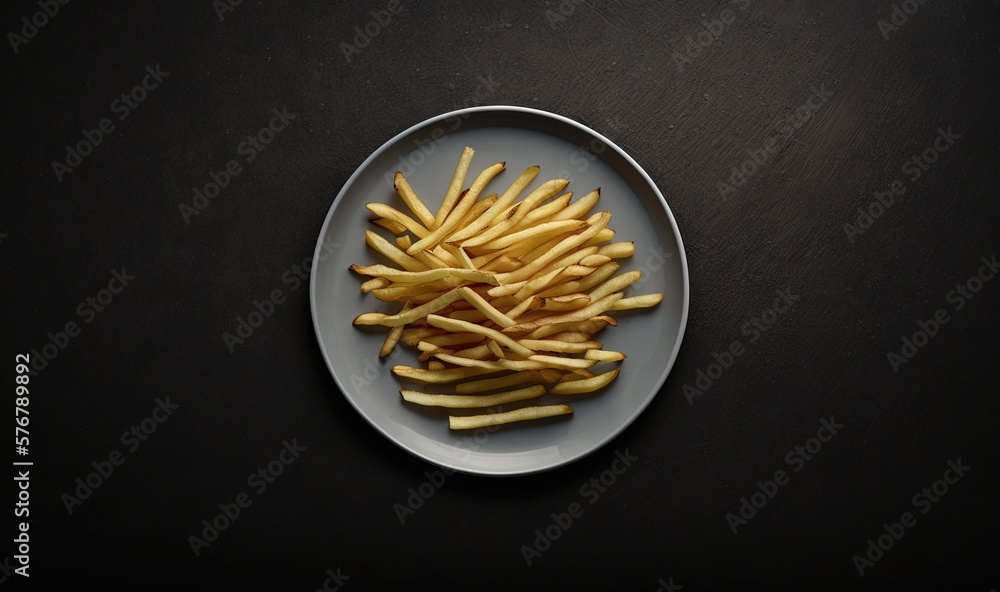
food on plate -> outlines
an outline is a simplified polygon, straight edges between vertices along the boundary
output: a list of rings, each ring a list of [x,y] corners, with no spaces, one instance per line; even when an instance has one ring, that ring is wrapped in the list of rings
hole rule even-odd
[[[654,307],[664,299],[661,293],[626,296],[626,291],[641,278],[641,270],[619,272],[621,262],[636,252],[632,241],[616,241],[609,211],[590,213],[601,197],[599,188],[574,201],[566,179],[547,180],[518,201],[540,172],[539,166],[527,167],[502,194],[487,194],[486,189],[507,165],[502,161],[485,168],[465,187],[475,150],[465,147],[439,209],[433,214],[401,172],[395,173],[394,186],[408,213],[384,203],[368,203],[373,224],[395,235],[391,241],[371,229],[365,232],[366,243],[390,264],[352,265],[350,269],[365,278],[360,291],[396,305],[395,312],[367,312],[354,318],[354,325],[383,326],[388,331],[378,356],[387,357],[399,343],[414,348],[427,368],[397,365],[391,371],[399,377],[427,385],[434,393],[401,388],[402,400],[417,406],[490,410],[477,415],[448,415],[451,430],[465,430],[573,414],[570,404],[536,404],[543,396],[581,395],[601,390],[617,378],[622,366],[597,371],[602,365],[623,363],[625,352],[605,350],[597,335],[618,323],[609,313]]]

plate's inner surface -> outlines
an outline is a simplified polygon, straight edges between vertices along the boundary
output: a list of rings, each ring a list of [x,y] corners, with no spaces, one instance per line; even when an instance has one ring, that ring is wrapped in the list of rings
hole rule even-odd
[[[428,124],[389,146],[346,186],[321,239],[325,245],[337,245],[317,267],[315,281],[316,319],[321,341],[339,384],[358,411],[384,434],[412,452],[435,463],[473,473],[498,474],[533,472],[559,465],[590,452],[618,433],[642,410],[662,383],[683,323],[684,276],[678,242],[667,215],[653,190],[627,159],[575,126],[526,112],[481,112]],[[364,243],[364,231],[370,228],[392,240],[390,233],[371,224],[365,202],[383,202],[410,213],[392,188],[393,173],[401,169],[432,213],[437,211],[464,146],[472,146],[476,152],[465,186],[488,165],[505,160],[507,169],[492,180],[484,194],[502,193],[525,168],[538,164],[542,170],[521,197],[551,178],[567,178],[575,199],[600,186],[601,198],[591,213],[604,210],[612,212],[610,227],[616,231],[615,241],[635,241],[636,255],[620,261],[622,271],[641,268],[644,278],[626,290],[626,296],[662,291],[665,301],[654,309],[612,313],[619,321],[618,327],[607,327],[595,337],[607,349],[627,353],[619,378],[598,395],[564,396],[547,395],[531,404],[569,403],[576,411],[571,417],[504,427],[494,432],[450,432],[447,421],[448,409],[428,409],[402,402],[400,387],[423,389],[423,385],[402,380],[388,370],[395,364],[421,366],[412,350],[400,344],[388,361],[376,356],[386,333],[382,328],[354,328],[352,318],[365,311],[395,312],[399,306],[359,292],[361,279],[347,268],[352,264],[387,263]],[[591,369],[596,373],[614,367],[603,362]],[[473,414],[477,411],[451,410],[457,414]]]

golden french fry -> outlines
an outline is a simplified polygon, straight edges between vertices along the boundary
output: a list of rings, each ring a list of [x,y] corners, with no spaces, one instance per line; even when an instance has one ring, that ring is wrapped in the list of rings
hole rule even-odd
[[[583,246],[588,246],[595,245],[612,240],[617,232],[610,228],[604,228],[595,236],[584,243]]]
[[[366,230],[366,243],[378,252],[388,258],[408,271],[423,271],[429,269],[425,264],[407,254],[376,233],[370,230]]]
[[[422,340],[437,336],[441,336],[446,334],[445,330],[431,327],[423,327],[419,328],[404,328],[399,341],[409,346],[414,346]]]
[[[402,235],[395,238],[396,246],[403,250],[408,249],[412,241],[408,235]]]
[[[488,349],[499,359],[502,359],[506,357],[500,345],[495,341],[491,340],[487,345]]]
[[[536,297],[532,297],[523,301],[519,304],[505,313],[506,316],[510,322],[502,326],[506,327],[515,324],[514,319],[518,319],[521,315],[530,310],[536,310],[540,308],[543,303],[542,299]]]
[[[441,333],[442,330],[434,328],[428,328],[414,331],[436,331],[439,333],[432,333],[423,338],[407,345],[415,345],[421,341],[442,347],[451,347],[455,346],[477,344],[483,341],[484,337],[478,334],[466,332],[462,333]]]
[[[570,250],[577,247],[603,229],[610,219],[610,213],[602,212],[591,217],[588,221],[589,227],[579,234],[566,238],[547,253],[523,267],[514,271],[498,275],[498,280],[503,284],[527,279],[550,263]]]
[[[623,298],[614,304],[610,310],[625,310],[650,307],[657,305],[663,300],[663,293],[655,293],[627,298]]]
[[[569,322],[582,321],[609,310],[612,305],[622,298],[622,293],[615,293],[595,301],[583,308],[567,313],[559,315],[555,315],[527,323],[520,323],[503,329],[503,333],[514,333],[524,331],[532,331],[543,325],[558,323],[565,323]]]
[[[445,384],[468,378],[497,372],[498,371],[484,368],[470,368],[466,367],[456,368],[451,368],[443,370],[428,370],[420,368],[415,368],[401,365],[392,367],[392,372],[397,375],[406,378],[430,384]]]
[[[455,384],[454,390],[458,394],[468,394],[500,389],[532,382],[552,383],[559,379],[562,375],[550,370],[545,369],[541,370],[528,370],[515,372],[501,377],[483,379]]]
[[[600,317],[600,316],[582,321],[555,323],[543,326],[529,333],[526,337],[530,339],[540,339],[564,332],[569,331],[573,332],[578,331],[590,335],[598,332],[610,324],[611,317]]]
[[[366,204],[366,209],[385,220],[390,220],[395,222],[419,238],[426,236],[429,232],[424,226],[409,216],[386,204],[373,202]]]
[[[598,253],[592,254],[580,260],[580,265],[584,266],[593,267],[597,267],[611,261],[611,258],[607,256],[599,254],[599,249]]]
[[[355,318],[354,325],[372,325],[377,324],[391,326],[403,325],[428,315],[428,314],[442,309],[461,297],[457,289],[449,292],[427,303],[416,307],[408,311],[392,315],[387,315],[380,313],[365,313]]]
[[[446,368],[445,364],[437,360],[430,360],[428,363],[428,370],[442,370]]]
[[[468,322],[452,319],[432,314],[427,314],[427,321],[430,325],[452,331],[478,333],[492,339],[505,346],[512,351],[521,355],[528,356],[535,354],[532,350],[519,344],[516,340],[498,331]]]
[[[364,294],[373,291],[371,290],[383,288],[391,284],[391,282],[384,278],[374,278],[365,282],[361,286],[361,290]]]
[[[494,218],[509,207],[526,186],[532,182],[540,170],[538,166],[532,166],[525,170],[503,195],[478,217],[465,225],[445,240],[449,242],[459,242],[463,239],[471,237],[487,228]]]
[[[465,286],[457,289],[462,297],[466,302],[471,304],[487,318],[503,328],[514,324],[514,321],[506,316],[494,307],[481,296]]]
[[[573,204],[565,208],[552,216],[550,220],[555,221],[579,218],[589,212],[596,204],[600,196],[600,188],[597,189],[587,194],[582,198]]]
[[[564,374],[557,382],[561,383],[575,381],[583,379],[596,377],[593,373],[586,369],[576,369],[571,372]]]
[[[428,352],[433,356],[444,362],[449,363],[462,367],[485,369],[494,371],[511,370],[539,370],[546,367],[546,363],[542,360],[520,360],[502,359],[493,361],[460,356],[445,352],[440,350]],[[592,365],[594,361],[586,360],[582,360],[588,362]]]
[[[379,352],[379,357],[385,357],[389,355],[399,341],[404,329],[403,325],[401,325],[390,328]],[[408,311],[411,307],[408,301],[403,307],[400,312]]]
[[[539,204],[559,192],[568,185],[569,181],[562,179],[555,179],[547,182],[534,191],[520,203],[510,207],[506,212],[502,212],[499,216],[506,218],[494,225],[474,238],[460,241],[460,245],[464,247],[470,247],[487,243],[499,237],[513,226]],[[449,242],[456,242],[454,239]]]
[[[497,249],[520,243],[530,239],[536,240],[547,239],[553,235],[576,231],[587,226],[586,221],[572,220],[540,224],[518,232],[507,234],[482,245],[483,249]]]
[[[463,430],[511,423],[569,414],[574,413],[569,405],[550,405],[548,406],[537,406],[525,407],[507,412],[470,416],[449,416],[449,427],[453,430]]]
[[[619,375],[620,367],[593,377],[580,380],[576,380],[558,383],[549,388],[549,392],[553,394],[564,395],[589,393],[597,390],[611,383]]]
[[[626,357],[625,353],[614,351],[593,349],[585,353],[584,358],[586,359],[605,362],[612,361],[617,361],[624,360]]]
[[[401,394],[404,400],[424,406],[433,406],[451,408],[481,408],[492,407],[508,403],[538,398],[545,393],[545,386],[537,385],[516,390],[488,395],[462,395],[432,394],[406,389],[401,389]]]
[[[401,171],[396,171],[394,179],[394,187],[400,197],[411,211],[417,216],[425,227],[429,227],[434,222],[434,217],[412,189],[405,177]]]
[[[602,283],[592,290],[589,294],[592,300],[597,300],[602,298],[609,294],[622,290],[636,281],[641,277],[642,272],[639,270],[634,270],[614,277]]]
[[[425,223],[429,229],[433,231],[440,227],[451,212],[457,201],[469,169],[475,151],[470,147],[466,146],[461,155],[451,182],[439,210],[430,223]]]
[[[446,236],[454,230],[465,216],[472,208],[479,194],[486,184],[505,167],[505,163],[501,162],[493,165],[484,170],[476,179],[470,188],[459,200],[449,215],[440,222],[432,232],[412,245],[406,252],[411,255],[421,250],[435,246]]]
[[[587,290],[600,283],[612,275],[620,267],[618,263],[614,262],[610,262],[599,267],[589,274],[582,276],[579,280],[564,282],[564,284],[550,288],[547,288],[539,295],[544,297],[553,296],[557,296],[580,292]]]
[[[380,300],[388,302],[396,302],[410,300],[415,304],[424,304],[442,295],[444,290],[447,290],[447,286],[442,285],[438,288],[427,285],[395,284],[390,284],[389,287],[372,290],[372,294]]]
[[[568,342],[557,340],[539,340],[523,339],[519,342],[535,351],[547,351],[563,353],[580,353],[589,352],[589,350],[599,350],[601,346],[600,342],[592,341]],[[585,355],[585,359],[590,359]]]
[[[432,269],[416,272],[399,270],[383,265],[377,265],[363,266],[351,265],[350,269],[362,275],[385,278],[394,282],[423,283],[446,278],[455,278],[473,282],[490,284],[494,286],[500,285],[493,273],[461,268],[450,268]]]
[[[537,354],[528,357],[528,361],[540,362],[549,367],[572,370],[589,368],[595,364],[597,360],[553,356]]]
[[[401,224],[394,220],[386,218],[379,218],[372,220],[372,223],[385,229],[396,235],[406,232],[406,228]]]
[[[601,247],[598,251],[597,255],[602,255],[613,259],[631,257],[634,253],[635,249],[634,242],[628,241],[609,244]]]
[[[577,310],[586,306],[591,302],[590,297],[585,294],[570,294],[562,296],[546,298],[541,298],[542,304],[539,310],[550,311],[558,311],[563,312]]]
[[[541,223],[547,222],[551,222],[550,218],[569,204],[573,194],[571,191],[558,197],[554,198],[548,203],[539,206],[530,212],[511,228],[511,232],[517,232]]]

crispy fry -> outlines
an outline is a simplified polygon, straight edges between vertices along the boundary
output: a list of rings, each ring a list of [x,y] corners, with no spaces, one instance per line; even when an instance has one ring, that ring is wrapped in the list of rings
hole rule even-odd
[[[366,204],[366,208],[374,214],[386,220],[391,220],[397,223],[407,230],[415,235],[419,238],[426,236],[429,232],[424,226],[409,216],[388,205],[376,202]]]
[[[657,305],[663,300],[663,293],[656,293],[643,295],[627,298],[623,298],[614,304],[610,310],[616,310],[616,311],[650,307]]]
[[[601,247],[598,252],[598,255],[606,256],[613,259],[631,257],[634,253],[635,249],[634,242],[630,241],[626,242],[622,242],[612,243]]]
[[[498,331],[468,322],[446,318],[437,315],[429,314],[426,319],[430,325],[452,331],[469,332],[475,332],[490,338],[505,346],[516,353],[525,356],[529,356],[535,354],[532,350],[520,344],[515,340],[508,336]]]
[[[405,253],[376,233],[370,230],[366,230],[366,243],[378,252],[388,258],[408,271],[423,271],[429,269],[425,264]]]
[[[553,394],[564,395],[589,393],[597,390],[611,383],[619,374],[620,368],[616,368],[608,372],[589,378],[564,382],[559,383],[550,387],[549,392]]]
[[[574,203],[552,216],[551,220],[555,221],[579,218],[589,212],[596,204],[600,196],[600,187],[586,195]]]
[[[396,236],[405,232],[406,232],[406,228],[401,224],[394,220],[386,218],[378,218],[371,221],[374,224],[386,229]]]
[[[585,359],[608,362],[606,361],[618,361],[623,360],[627,357],[623,353],[615,351],[592,349],[594,350],[587,351],[584,356]]]
[[[435,246],[446,236],[454,230],[473,206],[481,191],[489,181],[505,167],[505,163],[501,162],[493,165],[484,170],[476,179],[470,188],[459,200],[449,215],[440,222],[432,232],[412,245],[406,252],[411,255],[421,250]]]
[[[467,382],[459,383],[455,385],[455,392],[458,394],[469,394],[504,388],[532,382],[555,382],[560,376],[545,376],[542,372],[550,372],[545,370],[527,370],[525,371],[519,371],[502,377],[494,378],[490,378]]]
[[[447,242],[458,242],[485,230],[494,218],[509,207],[526,186],[532,182],[540,170],[538,166],[532,166],[525,170],[502,196],[477,218],[447,238]]]
[[[547,406],[537,406],[525,407],[507,412],[470,416],[449,416],[449,427],[453,430],[463,430],[511,423],[551,417],[574,413],[569,405],[549,405]]]
[[[594,365],[597,360],[563,357],[537,354],[529,357],[528,361],[540,362],[550,367],[573,370],[578,369],[584,369]]]
[[[360,266],[351,265],[350,269],[362,275],[385,278],[394,282],[421,283],[448,278],[456,278],[467,281],[490,284],[496,286],[500,284],[493,273],[479,271],[462,268],[448,268],[434,269],[417,272],[404,271],[381,265]]]
[[[429,229],[433,231],[440,227],[451,212],[457,201],[469,169],[475,151],[470,147],[466,146],[461,155],[451,182],[440,207],[437,213],[430,223],[425,223]]]
[[[389,326],[403,325],[439,310],[450,304],[461,297],[457,289],[449,292],[425,304],[416,307],[408,311],[392,315],[387,315],[380,313],[367,313],[360,315],[355,319],[354,324],[359,325],[368,325],[379,324]]]
[[[411,211],[417,216],[425,227],[429,227],[434,222],[434,217],[412,189],[405,177],[401,171],[397,171],[394,178],[394,187],[400,197]]]
[[[400,392],[405,401],[425,406],[433,406],[451,408],[483,408],[496,406],[508,403],[538,398],[545,393],[545,386],[537,385],[511,391],[489,395],[464,395],[430,394],[402,388]]]
[[[578,310],[560,315],[555,315],[527,323],[521,323],[503,329],[503,333],[514,333],[524,331],[532,331],[543,325],[558,323],[564,323],[585,320],[610,309],[610,307],[622,297],[622,293],[616,293],[594,301],[585,307]]]
[[[430,384],[445,384],[457,381],[463,379],[498,372],[495,370],[480,368],[451,368],[443,370],[429,370],[399,365],[392,367],[392,372],[397,375],[406,378]]]

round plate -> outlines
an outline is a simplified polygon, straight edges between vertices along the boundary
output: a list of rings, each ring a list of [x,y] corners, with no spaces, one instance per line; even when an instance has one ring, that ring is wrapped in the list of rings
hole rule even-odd
[[[310,289],[312,316],[320,347],[334,378],[350,403],[376,430],[408,452],[447,469],[481,475],[521,475],[553,469],[579,459],[603,446],[628,426],[658,393],[676,358],[686,326],[689,294],[687,263],[678,227],[661,193],[637,163],[602,135],[568,118],[538,110],[508,105],[469,108],[439,115],[402,132],[373,153],[349,179],[333,203],[323,225],[314,256]],[[373,311],[394,312],[398,306],[360,292],[361,278],[349,270],[350,264],[388,263],[365,245],[365,229],[372,229],[389,238],[389,233],[371,224],[367,202],[383,202],[409,213],[393,189],[393,174],[400,169],[431,212],[437,211],[465,145],[476,149],[468,181],[489,165],[505,160],[507,169],[491,181],[486,192],[501,193],[527,166],[540,165],[540,172],[523,196],[550,178],[568,178],[575,199],[600,186],[602,196],[593,211],[610,211],[616,241],[635,241],[635,255],[619,261],[622,271],[642,269],[642,279],[626,290],[626,296],[662,291],[665,299],[655,308],[612,313],[620,323],[597,334],[605,349],[626,353],[618,379],[597,394],[570,396],[544,395],[536,404],[571,403],[574,415],[467,432],[450,432],[447,422],[448,409],[420,407],[403,402],[399,388],[422,388],[399,378],[389,370],[394,365],[427,366],[418,362],[411,348],[399,345],[386,361],[377,357],[386,332],[354,327],[352,321],[359,313]]]

